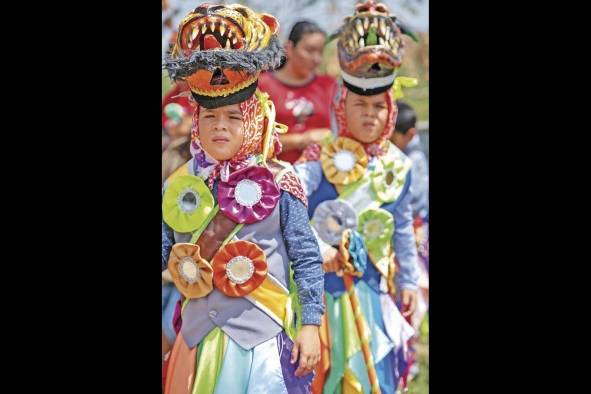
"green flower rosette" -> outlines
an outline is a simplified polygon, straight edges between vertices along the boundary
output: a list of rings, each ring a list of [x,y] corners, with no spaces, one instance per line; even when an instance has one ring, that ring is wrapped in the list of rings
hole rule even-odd
[[[361,235],[365,243],[370,259],[379,272],[386,277],[388,277],[388,269],[391,256],[391,241],[394,231],[394,219],[391,213],[381,208],[373,209],[364,210],[359,216],[358,231]]]
[[[203,180],[199,177],[192,175],[182,175],[175,178],[168,186],[164,193],[162,207],[164,221],[174,230],[181,233],[193,232],[199,228],[206,219],[214,207],[214,199],[209,189]]]
[[[378,200],[383,203],[390,203],[396,200],[400,195],[404,187],[409,168],[409,167],[400,156],[384,155],[380,160],[377,168],[371,175],[371,186]]]

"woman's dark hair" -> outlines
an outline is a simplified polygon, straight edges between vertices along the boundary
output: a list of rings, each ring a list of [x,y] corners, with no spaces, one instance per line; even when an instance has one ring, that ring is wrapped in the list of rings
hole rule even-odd
[[[412,107],[406,103],[401,101],[397,101],[397,105],[398,111],[396,123],[395,127],[395,131],[405,135],[410,128],[415,128],[417,119],[416,111]]]
[[[315,23],[310,21],[303,20],[295,23],[292,28],[288,37],[288,40],[292,42],[294,46],[300,41],[305,34],[317,33],[321,33],[326,36],[326,32]]]
[[[305,34],[318,33],[323,33],[326,37],[326,32],[320,28],[320,26],[313,22],[304,20],[302,20],[295,23],[292,28],[288,37],[288,40],[292,42],[295,47]],[[275,69],[278,70],[284,67],[287,60],[285,54],[281,59],[280,65]]]

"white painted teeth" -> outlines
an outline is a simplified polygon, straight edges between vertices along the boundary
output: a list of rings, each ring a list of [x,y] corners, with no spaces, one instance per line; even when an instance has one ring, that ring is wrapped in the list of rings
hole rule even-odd
[[[227,49],[231,49],[231,46],[230,39],[227,39],[226,41],[225,48]]]
[[[215,22],[211,22],[210,25],[210,31],[213,32],[215,27]]]
[[[220,29],[219,29],[221,36],[224,36],[224,34],[226,31],[226,29],[224,25],[222,25],[224,24],[220,25]]]
[[[384,46],[389,46],[393,48],[396,43],[396,37],[390,26],[385,18],[362,17],[355,20],[353,30],[351,33],[351,37],[347,42],[348,47],[355,49],[356,48],[364,48],[366,44],[364,37],[367,31],[372,27],[374,27],[378,37],[378,44]]]
[[[356,25],[355,27],[357,32],[359,35],[360,36],[364,36],[364,32],[361,21],[359,20],[357,20]]]
[[[204,25],[202,25],[201,32],[202,35],[205,34],[206,29],[207,31],[207,27],[204,23]]]
[[[379,24],[379,28],[382,35],[385,35],[386,30],[386,26],[385,21],[384,19],[380,19]]]
[[[232,38],[231,37],[233,33],[231,29],[228,29],[228,35],[227,33],[228,38]]]
[[[232,44],[235,45],[237,42],[237,40],[235,36],[232,40]]]
[[[199,31],[200,30],[196,27],[192,29],[190,36],[190,40],[193,41],[197,36]]]

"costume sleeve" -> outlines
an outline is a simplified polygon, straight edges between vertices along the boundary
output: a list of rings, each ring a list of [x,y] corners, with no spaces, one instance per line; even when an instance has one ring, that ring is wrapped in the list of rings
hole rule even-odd
[[[397,277],[398,286],[403,289],[407,289],[416,290],[419,276],[417,257],[417,248],[414,234],[413,223],[413,215],[411,202],[412,196],[410,187],[405,187],[405,191],[396,205],[393,212],[395,229],[393,236],[393,243],[395,252],[400,268]],[[411,173],[410,171],[406,179],[407,184],[411,182]]]
[[[412,191],[413,197],[411,203],[413,207],[413,214],[418,215],[422,218],[424,218],[428,215],[429,205],[428,192],[429,194],[429,175],[428,164],[425,155],[421,152],[414,152],[409,155],[409,157],[412,161]]]
[[[321,166],[320,161],[304,161],[306,162],[301,162],[294,165],[294,169],[300,180],[305,193],[308,197],[318,189],[322,180],[322,170]]]
[[[323,296],[324,290],[324,273],[322,267],[322,259],[318,245],[310,227],[307,210],[302,201],[286,191],[282,191],[280,201],[280,221],[282,234],[286,245],[286,250],[294,271],[294,278],[297,285],[299,298],[302,309],[302,324],[320,325],[321,317],[324,312]]]
[[[162,220],[162,271],[165,271],[167,269],[170,252],[172,247],[174,243],[174,239],[173,230]]]

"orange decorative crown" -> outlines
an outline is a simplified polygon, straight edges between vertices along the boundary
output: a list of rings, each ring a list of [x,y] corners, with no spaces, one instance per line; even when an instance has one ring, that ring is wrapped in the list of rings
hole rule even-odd
[[[280,63],[283,52],[276,34],[279,27],[277,20],[269,14],[257,13],[242,5],[216,5],[204,3],[188,14],[180,23],[176,42],[164,63],[172,79],[186,81],[192,92],[195,99],[202,105],[209,108],[241,102],[251,96],[256,89],[258,76],[261,71],[276,68]]]

